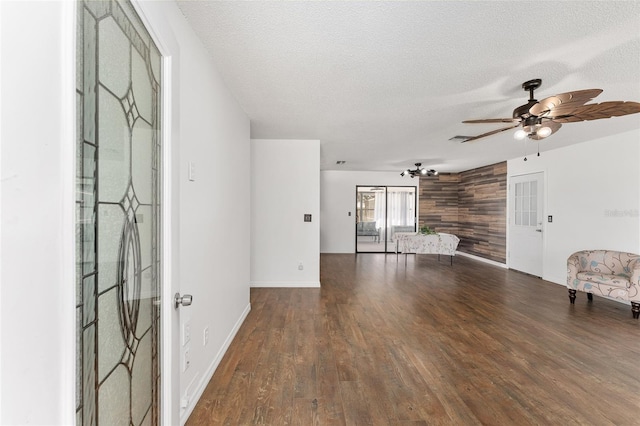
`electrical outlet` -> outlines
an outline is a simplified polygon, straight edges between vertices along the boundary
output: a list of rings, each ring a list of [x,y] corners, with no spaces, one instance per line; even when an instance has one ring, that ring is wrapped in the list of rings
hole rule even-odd
[[[298,266],[298,270],[301,270],[301,272],[304,268],[304,266],[302,262],[299,262]]]
[[[203,331],[203,345],[206,346],[208,345],[209,337],[209,327],[205,327]]]
[[[183,355],[183,372],[185,372],[190,366],[191,359],[190,356],[190,350],[188,347],[184,350]]]
[[[190,340],[190,322],[186,321],[183,325],[182,341],[182,345],[185,346]]]

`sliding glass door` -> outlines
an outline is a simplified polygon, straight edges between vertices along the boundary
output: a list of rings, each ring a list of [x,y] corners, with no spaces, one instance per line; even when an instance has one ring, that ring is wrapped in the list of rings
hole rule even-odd
[[[375,186],[356,186],[356,225],[355,229],[356,247],[356,253],[395,252],[395,241],[394,236],[396,232],[414,232],[416,225],[416,207],[417,203],[415,186],[407,187]]]
[[[358,186],[356,193],[356,252],[384,252],[386,237],[385,233],[386,227],[386,187],[372,187]]]
[[[396,248],[396,233],[401,232],[416,232],[417,215],[416,208],[417,201],[416,198],[416,187],[388,187],[387,192],[387,235],[388,235],[386,252],[395,252]]]

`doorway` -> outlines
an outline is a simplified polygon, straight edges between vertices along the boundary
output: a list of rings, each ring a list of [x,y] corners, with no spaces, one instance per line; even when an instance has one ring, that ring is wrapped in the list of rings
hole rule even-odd
[[[417,190],[415,186],[356,186],[356,226],[355,231],[356,253],[382,253],[386,252],[395,253],[396,248],[394,236],[396,232],[415,232],[417,220]]]
[[[77,86],[76,90],[77,130],[76,251],[77,255],[76,286],[77,349],[76,360],[76,425],[103,424],[160,425],[160,376],[161,224],[162,163],[161,126],[161,54],[129,1],[77,2]]]
[[[544,176],[543,172],[527,174],[511,177],[509,194],[510,201],[509,228],[509,268],[517,270],[534,276],[543,277],[543,250]]]

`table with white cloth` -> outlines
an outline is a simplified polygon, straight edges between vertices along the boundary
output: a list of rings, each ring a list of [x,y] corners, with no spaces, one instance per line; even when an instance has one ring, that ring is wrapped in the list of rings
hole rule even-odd
[[[444,233],[431,234],[409,233],[398,233],[395,235],[396,241],[396,255],[400,252],[405,254],[405,265],[407,254],[431,254],[446,255],[450,256],[452,262],[460,240],[456,235]]]

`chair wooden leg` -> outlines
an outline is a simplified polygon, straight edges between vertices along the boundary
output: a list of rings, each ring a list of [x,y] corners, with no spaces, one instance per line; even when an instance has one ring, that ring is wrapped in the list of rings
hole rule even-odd
[[[593,301],[593,294],[591,293],[587,293],[587,296],[589,301]]]
[[[638,319],[640,316],[640,303],[636,302],[632,302],[631,301],[633,318]]]
[[[576,290],[572,289],[568,289],[570,302],[571,304],[575,304],[576,294]]]

